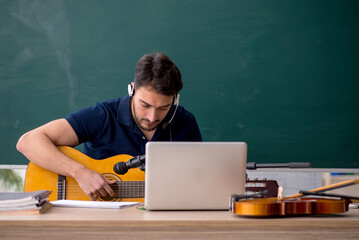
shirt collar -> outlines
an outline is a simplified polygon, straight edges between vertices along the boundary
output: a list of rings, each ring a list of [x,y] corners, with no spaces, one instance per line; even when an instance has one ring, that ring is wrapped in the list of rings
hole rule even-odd
[[[131,97],[127,96],[123,98],[122,98],[118,106],[117,119],[120,123],[125,125],[128,126],[132,126],[134,123],[132,116],[130,104],[130,98]]]

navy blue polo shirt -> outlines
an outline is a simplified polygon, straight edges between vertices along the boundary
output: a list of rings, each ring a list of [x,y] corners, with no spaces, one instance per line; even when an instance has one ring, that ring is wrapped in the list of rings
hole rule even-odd
[[[130,107],[130,96],[122,98],[118,98],[98,103],[95,106],[82,109],[69,115],[66,119],[72,127],[77,135],[80,143],[84,143],[84,153],[89,156],[95,159],[102,159],[121,154],[127,154],[132,156],[136,156],[145,154],[145,147],[147,140],[142,132],[132,118]],[[202,141],[201,134],[195,116],[179,105],[174,118],[167,128],[163,130],[162,125],[170,120],[176,106],[172,106],[167,115],[156,130],[151,141]]]

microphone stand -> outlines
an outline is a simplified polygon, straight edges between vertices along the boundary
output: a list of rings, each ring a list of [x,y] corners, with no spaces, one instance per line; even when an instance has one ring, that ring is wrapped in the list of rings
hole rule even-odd
[[[281,163],[262,163],[248,162],[246,166],[246,169],[251,170],[255,170],[258,168],[309,168],[311,167],[311,163],[307,162],[299,162]]]
[[[246,166],[247,171],[248,170],[255,170],[258,168],[309,168],[311,167],[311,163],[307,162],[300,162],[280,163],[262,163],[248,162]],[[141,165],[135,164],[134,165],[129,167],[128,169],[138,167],[140,170],[145,171],[145,155],[141,155],[131,159],[127,162],[126,163],[130,162],[137,159],[141,159],[140,164]],[[115,172],[120,174],[124,174],[128,171],[126,170],[123,172],[119,172],[115,170]]]

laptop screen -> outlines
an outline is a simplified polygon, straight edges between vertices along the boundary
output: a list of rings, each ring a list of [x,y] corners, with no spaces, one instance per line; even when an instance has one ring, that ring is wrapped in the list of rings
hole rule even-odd
[[[145,205],[147,210],[217,210],[229,208],[229,199],[232,194],[244,194],[245,190],[246,174],[247,148],[247,144],[243,142],[148,142],[146,146]]]

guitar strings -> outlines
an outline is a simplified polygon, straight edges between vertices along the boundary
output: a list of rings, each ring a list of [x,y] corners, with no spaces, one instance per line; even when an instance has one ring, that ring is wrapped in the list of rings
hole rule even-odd
[[[124,185],[120,186],[116,185],[117,186],[111,186],[112,189],[117,190],[119,189],[126,190],[140,189],[144,189],[144,184],[140,184],[138,185]],[[81,189],[79,185],[75,184],[64,183],[60,183],[56,185],[59,187],[65,187],[67,189],[74,189],[78,188]]]
[[[144,187],[145,185],[145,184],[141,182],[135,183],[136,182],[132,183],[130,183],[111,185],[111,184],[109,185],[113,188],[127,188]],[[69,186],[74,186],[79,187],[79,185],[75,183],[59,183],[55,185],[60,186],[64,186],[68,187]]]
[[[116,181],[115,184],[111,185],[111,187],[115,193],[117,193],[115,197],[126,198],[143,198],[145,186],[144,188],[144,181]],[[87,194],[81,189],[79,185],[75,183],[59,182],[57,185],[58,189],[61,188],[65,188],[66,193],[68,190],[72,196],[76,196],[83,195],[87,196]]]

